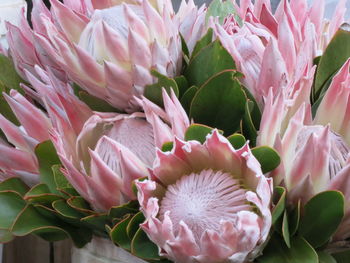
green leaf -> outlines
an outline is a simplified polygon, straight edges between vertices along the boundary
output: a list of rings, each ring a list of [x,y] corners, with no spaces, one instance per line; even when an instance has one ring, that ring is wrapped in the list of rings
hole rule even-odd
[[[232,1],[227,0],[225,1],[219,0],[215,0],[213,1],[212,1],[208,8],[206,15],[206,23],[208,23],[210,17],[218,17],[219,19],[219,23],[222,24],[227,16],[234,13],[236,21],[241,25],[242,21],[238,15],[237,15],[235,7]]]
[[[289,228],[287,212],[285,211],[284,213],[282,225],[282,235],[286,245],[287,245],[288,248],[291,248],[290,237]]]
[[[317,96],[320,92],[322,87],[331,76],[341,68],[341,67],[350,56],[350,32],[343,27],[341,27],[336,33],[328,45],[326,49],[319,62],[315,78],[314,93]]]
[[[301,201],[299,200],[297,204],[290,213],[289,222],[289,226],[290,234],[293,235],[296,233],[299,227],[300,222],[301,210]]]
[[[51,141],[46,141],[37,145],[35,149],[35,153],[39,162],[39,166],[40,176],[41,182],[47,185],[51,193],[60,194],[58,190],[56,188],[56,184],[53,173],[52,168],[53,165],[60,164],[60,160],[59,159],[56,151]]]
[[[181,98],[180,101],[183,107],[188,114],[190,111],[191,103],[194,97],[198,90],[198,87],[194,86],[191,86],[184,94]]]
[[[146,233],[140,228],[139,228],[136,233],[133,239],[132,238],[131,249],[132,254],[136,256],[146,260],[153,259],[158,259],[160,258],[158,254],[158,248],[154,243],[150,241]]]
[[[184,55],[184,57],[189,57],[189,50],[186,42],[182,35],[180,34],[181,41],[182,47],[182,51]]]
[[[104,234],[105,230],[105,225],[108,224],[108,216],[105,214],[94,214],[89,216],[88,216],[81,219],[81,222],[85,223],[90,228],[95,231],[97,231],[100,233]]]
[[[319,247],[325,244],[336,231],[344,215],[344,197],[341,192],[335,191],[326,191],[318,194],[313,197],[305,206],[304,211],[304,215],[301,220],[299,229],[299,233],[315,248]]]
[[[164,152],[171,151],[173,149],[174,143],[172,142],[167,142],[162,145],[162,149],[160,149]]]
[[[112,207],[109,212],[109,217],[112,219],[116,219],[114,218],[121,219],[126,215],[129,214],[135,214],[139,212],[139,203],[136,201],[129,201],[129,202],[117,207]]]
[[[3,191],[11,191],[15,192],[21,196],[24,196],[29,189],[29,188],[21,179],[16,177],[12,177],[1,182],[0,185],[0,192]]]
[[[286,189],[280,186],[277,186],[274,190],[273,197],[274,209],[273,207],[272,214],[272,224],[274,224],[283,213],[284,210],[285,212],[286,200]]]
[[[0,83],[4,86],[9,89],[14,89],[18,91],[23,94],[23,90],[20,87],[20,83],[25,83],[25,81],[20,77],[16,71],[12,61],[4,55],[0,54]]]
[[[33,187],[33,188],[28,191],[24,197],[25,200],[27,200],[32,203],[39,203],[49,205],[51,205],[51,203],[57,200],[61,199],[61,196],[54,194],[51,193],[47,185],[45,184],[40,184]]]
[[[192,53],[192,57],[196,56],[202,49],[206,47],[210,44],[212,43],[213,39],[213,29],[211,28],[209,28],[207,32],[196,44],[194,48]]]
[[[199,124],[192,124],[186,131],[184,137],[186,141],[194,140],[204,143],[208,134],[210,134],[213,130],[214,129],[210,127],[205,125]]]
[[[26,205],[25,201],[24,201],[20,195],[14,192],[10,192],[2,191],[4,192],[0,192],[0,228],[3,229],[8,229],[11,227],[15,220],[25,207]]]
[[[66,203],[66,201],[62,199],[61,199],[54,202],[53,202],[52,206],[58,214],[62,216],[65,220],[68,220],[68,222],[78,222],[83,215],[83,214],[74,209]]]
[[[124,249],[131,251],[131,240],[128,235],[126,230],[129,223],[132,218],[133,217],[129,214],[122,220],[113,227],[110,232],[110,237],[113,242]]]
[[[151,72],[153,76],[157,77],[158,78],[158,82],[154,84],[146,86],[144,93],[144,96],[151,101],[160,106],[163,106],[162,88],[163,89],[164,88],[167,92],[169,95],[171,89],[173,90],[176,96],[179,96],[179,89],[175,80],[163,75],[158,72],[154,70],[151,71]]]
[[[328,253],[324,251],[319,251],[318,250],[317,255],[318,253],[319,263],[337,263],[337,261]],[[350,258],[350,257],[347,259],[348,261]]]
[[[91,210],[91,209],[88,203],[81,197],[73,196],[75,197],[72,197],[67,200],[67,204],[74,209],[82,213],[87,216],[88,215],[95,214],[95,212]]]
[[[221,44],[218,39],[207,46],[201,49],[196,56],[192,57],[186,70],[184,74],[188,81],[191,87],[192,85],[200,87],[210,78],[218,73],[228,69],[232,70],[236,68],[235,63],[231,55],[227,51]]]
[[[5,229],[0,229],[0,243],[7,243],[12,241],[15,237],[9,230]]]
[[[24,236],[30,234],[34,234],[38,235],[46,240],[51,241],[57,241],[65,239],[71,237],[73,241],[77,247],[82,247],[91,240],[91,232],[86,229],[82,229],[74,227],[68,225],[64,225],[59,221],[51,220],[46,217],[42,216],[33,206],[27,205],[19,215],[12,227],[11,230],[16,236]]]
[[[252,101],[248,100],[247,101],[245,107],[245,113],[242,119],[241,125],[241,129],[242,135],[243,133],[245,137],[250,140],[250,144],[251,146],[255,146],[256,144],[256,139],[258,134],[251,115],[252,112],[254,107],[254,103]]]
[[[340,252],[332,254],[332,255],[335,259],[337,263],[349,263],[350,255],[350,249],[348,250],[347,250]]]
[[[257,259],[257,262],[262,263],[319,263],[318,256],[316,252],[303,238],[299,237],[295,237],[291,239],[291,247],[289,248],[287,247],[279,235],[275,234],[270,240],[263,252],[263,255]]]
[[[0,113],[7,119],[16,125],[19,126],[20,124],[16,116],[7,102],[2,94],[0,94]]]
[[[223,130],[225,134],[231,134],[237,131],[239,127],[241,119],[243,118],[245,112],[246,96],[239,82],[235,77],[236,71],[227,70],[220,73],[213,77],[207,82],[200,89],[196,94],[191,104],[190,115],[196,123],[200,123]]]
[[[185,92],[186,92],[189,87],[187,79],[183,76],[182,75],[180,76],[176,76],[174,79],[177,85],[179,92],[179,97],[182,97]]]
[[[233,147],[235,149],[239,149],[243,147],[246,143],[246,140],[244,136],[240,134],[236,133],[232,135],[227,138]]]
[[[51,167],[53,172],[55,184],[56,184],[56,188],[59,189],[69,188],[73,188],[73,187],[69,182],[65,176],[61,171],[62,166],[58,164],[56,165],[54,165]]]
[[[145,220],[145,218],[142,212],[141,211],[132,217],[128,225],[126,231],[127,229],[127,235],[128,235],[130,239],[132,239],[140,227],[140,224],[144,222]]]
[[[74,82],[73,90],[74,88],[74,92],[79,99],[89,106],[89,108],[95,111],[102,112],[121,112],[120,110],[107,103],[106,101],[89,94],[89,93],[82,89],[76,84]]]
[[[263,173],[266,173],[273,170],[279,166],[280,162],[280,157],[278,153],[272,148],[267,146],[260,146],[252,149],[252,153],[259,162],[261,166]]]

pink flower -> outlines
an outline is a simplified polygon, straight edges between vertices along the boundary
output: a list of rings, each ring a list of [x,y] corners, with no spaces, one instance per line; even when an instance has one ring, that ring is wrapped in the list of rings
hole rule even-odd
[[[218,131],[214,131],[206,140],[203,145],[196,141],[186,142],[176,138],[172,152],[162,152],[158,150],[155,162],[149,180],[136,183],[138,190],[138,198],[146,220],[141,226],[153,242],[158,245],[160,255],[166,257],[175,262],[187,263],[194,262],[245,262],[253,259],[259,254],[271,228],[270,200],[272,191],[270,180],[265,178],[261,171],[260,165],[251,153],[248,145],[236,150],[231,145]]]
[[[142,97],[146,85],[154,83],[158,80],[150,74],[151,69],[155,69],[162,74],[171,77],[177,76],[181,68],[182,60],[181,40],[179,33],[179,20],[175,15],[170,1],[166,0],[155,3],[147,0],[126,2],[114,1],[68,1],[64,4],[56,0],[51,1],[51,12],[45,8],[41,0],[35,0],[32,20],[34,28],[33,32],[23,20],[23,30],[10,25],[9,39],[11,49],[19,72],[23,72],[24,68],[32,72],[35,64],[49,66],[60,72],[63,71],[70,79],[92,95],[102,99],[121,110],[129,112],[134,112],[140,109],[135,97]],[[24,50],[21,54],[18,50]]]

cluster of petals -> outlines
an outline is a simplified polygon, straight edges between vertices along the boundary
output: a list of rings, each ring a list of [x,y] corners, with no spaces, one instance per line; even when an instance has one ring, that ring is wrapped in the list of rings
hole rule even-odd
[[[148,180],[135,182],[138,189],[138,199],[146,220],[141,226],[153,242],[158,245],[160,255],[164,256],[175,262],[182,263],[203,262],[207,263],[228,262],[246,262],[256,257],[261,251],[263,245],[267,238],[271,225],[270,203],[272,190],[272,182],[263,175],[259,163],[252,154],[247,144],[240,149],[234,149],[227,139],[214,130],[212,134],[208,135],[204,144],[194,141],[184,141],[175,137],[174,147],[169,153],[158,150],[155,162]]]
[[[32,16],[33,31],[23,17],[21,29],[10,24],[8,34],[10,49],[18,71],[22,73],[25,68],[32,71],[34,65],[47,65],[56,69],[59,77],[68,77],[92,95],[102,99],[121,110],[133,112],[139,108],[133,96],[140,97],[143,93],[146,85],[154,83],[157,79],[151,75],[150,69],[154,69],[162,74],[172,77],[178,74],[181,67],[182,60],[181,41],[179,33],[179,20],[175,15],[170,1],[166,0],[152,3],[146,0],[125,2],[120,4],[94,1],[66,1],[62,3],[57,0],[51,0],[51,12],[47,9],[41,0],[35,0]]]
[[[310,8],[305,0],[298,0],[292,1],[282,0],[274,14],[272,13],[269,0],[258,0],[254,3],[245,0],[241,2],[240,6],[236,6],[239,17],[243,22],[242,27],[233,15],[228,17],[222,26],[218,24],[213,24],[216,33],[225,47],[233,57],[239,70],[245,75],[243,82],[256,98],[260,105],[264,105],[264,97],[268,96],[269,90],[273,89],[275,94],[286,88],[288,96],[292,96],[295,92],[303,87],[305,81],[313,72],[313,59],[321,54],[338,28],[343,22],[346,9],[344,0],[339,2],[332,20],[323,19],[324,9],[324,1],[314,1]]]
[[[276,185],[284,185],[288,191],[289,202],[294,203],[300,200],[304,203],[317,193],[327,190],[339,190],[344,194],[346,202],[346,216],[332,240],[344,240],[350,237],[349,219],[350,189],[349,179],[350,165],[349,115],[350,99],[350,60],[348,60],[334,77],[317,110],[315,118],[312,118],[309,100],[310,95],[299,97],[293,100],[289,99],[283,92],[276,96],[271,92],[267,97],[258,138],[258,145],[269,145],[273,147],[280,153],[282,161],[280,166],[270,174]],[[308,98],[302,101],[301,97]]]
[[[148,169],[152,166],[156,152],[155,143],[159,141],[157,131],[163,137],[162,131],[165,130],[173,136],[177,134],[184,134],[184,130],[189,126],[189,121],[174,93],[171,97],[165,92],[163,93],[165,106],[164,110],[144,98],[138,102],[148,104],[149,109],[147,114],[159,119],[158,114],[170,123],[159,124],[147,120],[144,113],[139,112],[128,114],[93,112],[87,105],[80,101],[72,92],[70,85],[59,80],[51,70],[44,71],[40,67],[36,67],[36,75],[26,71],[26,76],[37,92],[31,95],[41,101],[46,109],[52,125],[50,136],[64,167],[63,171],[68,180],[74,187],[92,206],[96,211],[106,211],[113,206],[119,205],[136,198],[132,190],[132,182],[141,177],[149,176]],[[166,136],[164,142],[169,141]],[[177,128],[182,123],[181,127]]]

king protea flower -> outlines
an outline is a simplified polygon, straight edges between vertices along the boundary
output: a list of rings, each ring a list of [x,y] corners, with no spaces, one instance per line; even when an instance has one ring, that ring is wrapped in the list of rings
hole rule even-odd
[[[46,115],[23,96],[15,90],[11,90],[10,95],[4,94],[4,96],[20,123],[19,127],[17,126],[0,114],[0,127],[6,138],[6,140],[0,138],[0,181],[1,181],[10,177],[20,177],[29,187],[39,183],[39,173],[38,162],[34,152],[38,143],[45,141],[49,139],[49,129],[51,128],[51,124]]]
[[[181,41],[179,31],[179,20],[175,15],[170,1],[163,0],[152,3],[147,0],[118,2],[104,1],[100,3],[96,1],[67,1],[63,4],[57,0],[51,0],[51,12],[45,8],[41,0],[35,0],[34,5],[34,10],[32,18],[34,33],[28,27],[23,30],[11,26],[9,36],[13,52],[18,54],[18,50],[25,50],[24,55],[16,54],[14,57],[18,70],[37,64],[45,64],[44,58],[50,61],[49,65],[67,74],[70,80],[76,83],[92,95],[102,99],[121,110],[131,112],[138,110],[139,106],[134,97],[141,97],[146,85],[154,83],[158,80],[150,74],[151,68],[164,75],[174,77],[180,72],[182,61]],[[21,49],[18,47],[25,43],[25,47]],[[48,56],[38,56],[44,54]]]
[[[216,130],[208,136],[204,144],[194,141],[185,141],[175,138],[174,146],[171,152],[163,152],[158,149],[151,175],[148,180],[137,182],[138,198],[146,220],[141,226],[153,242],[158,245],[160,255],[179,263],[203,262],[207,263],[222,262],[246,262],[255,258],[259,253],[268,235],[271,225],[270,203],[272,190],[270,180],[263,175],[259,163],[251,153],[248,144],[239,149],[234,149],[226,138]]]
[[[245,75],[243,82],[262,106],[264,102],[264,97],[268,96],[269,91],[272,87],[275,95],[283,89],[287,89],[287,94],[294,94],[298,89],[305,76],[309,76],[313,66],[313,59],[317,56],[321,55],[333,35],[344,21],[345,7],[345,1],[340,1],[331,22],[323,19],[324,7],[324,1],[315,1],[309,9],[306,0],[285,1],[281,1],[275,14],[273,15],[268,0],[258,0],[254,4],[250,1],[241,1],[241,5],[237,7],[238,13],[243,21],[243,26],[240,26],[233,15],[228,17],[222,26],[216,23],[213,26],[223,45],[233,57],[239,70]]]
[[[281,157],[281,165],[270,174],[274,179],[274,184],[286,186],[288,192],[288,199],[291,204],[300,201],[305,203],[316,194],[328,190],[339,190],[344,194],[346,203],[346,215],[332,241],[348,239],[350,235],[349,219],[350,211],[350,198],[349,183],[350,161],[349,121],[348,116],[350,101],[350,73],[350,61],[349,59],[335,76],[321,103],[313,120],[311,116],[311,109],[307,98],[302,104],[300,98],[295,100],[286,99],[282,92],[278,97],[271,92],[267,98],[259,132],[258,145],[270,145],[278,151]],[[295,105],[300,105],[296,111]]]

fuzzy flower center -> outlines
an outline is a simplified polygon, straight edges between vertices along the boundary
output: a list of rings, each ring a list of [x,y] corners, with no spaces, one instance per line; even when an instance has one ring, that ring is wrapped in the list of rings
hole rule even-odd
[[[220,220],[235,221],[236,213],[243,210],[251,210],[251,206],[248,203],[245,196],[246,189],[242,188],[239,180],[233,178],[231,174],[220,171],[205,170],[198,173],[193,173],[187,176],[181,177],[175,184],[168,186],[165,196],[162,200],[160,210],[160,217],[163,218],[165,213],[169,211],[169,215],[172,221],[175,233],[178,233],[178,228],[180,221],[184,221],[193,233],[196,240],[199,241],[204,231],[210,229],[219,231],[220,224]]]

